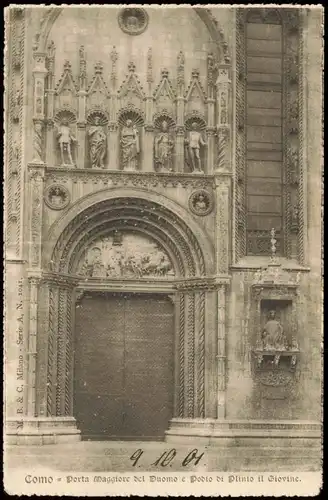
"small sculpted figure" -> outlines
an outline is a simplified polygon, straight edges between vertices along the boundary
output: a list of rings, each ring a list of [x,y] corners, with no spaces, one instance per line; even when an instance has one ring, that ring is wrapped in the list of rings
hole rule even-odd
[[[172,156],[174,144],[173,140],[171,136],[168,131],[168,123],[164,120],[161,125],[161,132],[156,135],[155,140],[154,148],[155,152],[155,162],[158,170],[167,171],[172,171]]]
[[[282,325],[280,323],[276,318],[276,313],[273,309],[269,313],[268,321],[266,323],[263,329],[262,333],[264,348],[266,350],[287,350],[287,343],[286,338],[284,334]]]
[[[124,170],[136,170],[138,166],[138,158],[140,151],[140,147],[139,134],[137,128],[133,125],[132,120],[128,119],[125,126],[122,128],[121,135],[121,142],[120,140],[122,151],[122,162]]]
[[[191,126],[191,130],[188,135],[186,142],[188,153],[188,158],[190,162],[191,167],[193,172],[201,172],[202,170],[200,152],[201,147],[207,146],[207,143],[203,140],[202,135],[197,129],[197,124],[195,121]]]
[[[68,121],[64,120],[58,128],[57,138],[60,148],[62,165],[66,165],[64,152],[68,153],[67,154],[68,160],[70,165],[73,165],[72,153],[71,144],[77,142],[69,127]]]
[[[104,160],[106,155],[107,145],[107,137],[104,131],[102,126],[100,124],[100,117],[96,115],[94,125],[90,127],[88,134],[89,135],[90,149],[90,156],[92,168],[104,168]]]

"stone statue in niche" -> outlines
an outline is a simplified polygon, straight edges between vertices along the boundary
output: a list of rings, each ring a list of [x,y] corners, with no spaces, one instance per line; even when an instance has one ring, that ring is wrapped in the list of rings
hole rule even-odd
[[[104,161],[106,156],[107,150],[107,137],[100,123],[100,117],[96,116],[94,120],[94,125],[91,126],[88,132],[90,149],[90,156],[92,168],[104,168]]]
[[[202,134],[197,130],[198,126],[197,122],[193,122],[191,126],[191,130],[188,132],[188,136],[185,141],[187,148],[188,158],[188,162],[191,167],[193,172],[202,172],[203,170],[201,163],[200,151],[201,147],[207,146],[207,142],[203,140]]]
[[[172,166],[174,142],[172,137],[168,131],[169,129],[167,121],[163,121],[161,125],[161,131],[156,135],[154,143],[154,152],[156,168],[160,171],[169,171],[169,172],[173,170],[173,166]]]
[[[283,328],[279,321],[276,318],[276,312],[273,310],[271,310],[267,321],[262,331],[262,338],[263,350],[275,350],[284,351],[288,349],[288,345],[286,337],[284,333]]]
[[[121,134],[121,139],[120,141],[122,153],[122,162],[123,170],[136,170],[138,167],[138,162],[140,150],[140,146],[139,133],[136,126],[133,124],[132,120],[128,119],[125,126],[122,127]]]
[[[72,143],[77,143],[77,140],[72,133],[69,126],[68,120],[63,120],[58,128],[57,137],[58,143],[60,148],[61,156],[61,161],[62,165],[67,165],[65,164],[73,165],[72,152]],[[68,159],[68,164],[65,160],[65,152]]]

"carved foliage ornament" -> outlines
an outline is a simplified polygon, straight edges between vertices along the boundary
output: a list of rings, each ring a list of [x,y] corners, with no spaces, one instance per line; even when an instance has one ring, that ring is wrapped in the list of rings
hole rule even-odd
[[[148,23],[148,16],[147,12],[143,9],[139,8],[126,8],[121,10],[118,16],[118,21],[119,25],[123,32],[132,35],[138,35],[142,33],[146,30]]]
[[[189,207],[191,211],[195,214],[199,216],[204,216],[209,214],[213,209],[214,204],[213,197],[208,191],[204,190],[197,190],[190,195],[189,202]]]
[[[69,204],[70,200],[70,195],[68,189],[64,186],[60,184],[52,184],[47,188],[45,192],[44,197],[45,202],[48,207],[54,210],[61,210],[65,208]]]

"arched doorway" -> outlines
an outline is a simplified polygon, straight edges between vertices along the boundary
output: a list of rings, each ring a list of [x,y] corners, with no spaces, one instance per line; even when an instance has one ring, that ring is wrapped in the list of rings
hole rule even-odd
[[[210,281],[213,274],[213,255],[210,243],[202,230],[182,207],[158,195],[140,190],[107,190],[84,199],[71,207],[52,228],[44,252],[44,267],[48,263],[49,272],[44,273],[42,301],[48,335],[46,349],[47,371],[39,376],[38,404],[47,415],[75,417],[83,436],[87,438],[162,439],[172,417],[187,418],[215,416],[215,351],[216,347],[215,316],[216,295]],[[212,312],[207,318],[206,310]]]
[[[175,275],[173,259],[156,240],[143,231],[138,230],[138,224],[132,229],[131,222],[126,219],[113,222],[114,230],[91,230],[90,238],[78,260],[74,273],[83,276],[86,281],[86,289],[80,295],[75,308],[74,355],[74,382],[73,413],[84,438],[103,439],[162,439],[173,414],[174,378],[174,300],[165,291],[163,285],[169,285]],[[134,290],[137,283],[145,289],[156,284],[158,291],[151,293]],[[109,284],[113,287],[122,288],[116,291],[105,290]]]

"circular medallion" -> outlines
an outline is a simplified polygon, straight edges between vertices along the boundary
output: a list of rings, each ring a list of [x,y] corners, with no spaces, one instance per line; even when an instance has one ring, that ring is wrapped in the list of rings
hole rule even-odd
[[[195,214],[199,216],[204,216],[210,213],[213,209],[214,204],[212,195],[208,191],[204,190],[197,190],[190,195],[189,202],[189,206],[191,211]]]
[[[65,208],[69,204],[70,200],[70,195],[68,190],[65,186],[58,184],[53,184],[46,189],[44,197],[45,202],[48,207],[54,210],[61,210]]]
[[[118,21],[119,25],[123,32],[132,35],[138,35],[144,32],[147,27],[148,23],[148,16],[147,12],[143,9],[139,8],[125,8],[120,11],[118,17]]]

